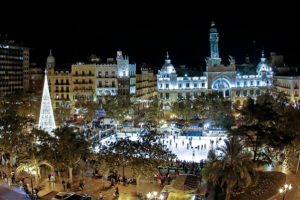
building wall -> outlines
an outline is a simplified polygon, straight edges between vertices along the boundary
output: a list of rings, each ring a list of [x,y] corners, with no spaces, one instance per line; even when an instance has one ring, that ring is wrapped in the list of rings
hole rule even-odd
[[[136,99],[139,103],[139,108],[142,109],[149,104],[149,103],[154,96],[156,96],[156,76],[155,76],[153,71],[146,68],[142,68],[141,71],[141,73],[136,74]]]
[[[274,83],[279,92],[283,92],[285,93],[292,103],[299,102],[299,97],[300,91],[299,86],[300,88],[300,76],[275,76],[274,79]]]
[[[13,45],[15,44],[5,43],[0,41],[0,95],[3,96],[21,92],[26,92],[29,88],[29,49],[24,47]]]
[[[106,96],[106,95],[110,96],[114,96],[117,95],[118,88],[117,69],[117,64],[98,64],[100,65],[96,65],[96,71],[95,76],[96,74],[96,94],[98,98],[101,96]]]
[[[71,69],[72,73],[73,94],[73,99],[76,100],[93,101],[96,95],[95,96],[96,88],[96,78],[95,74],[96,70],[96,65],[94,64],[79,64],[75,65],[72,65]]]
[[[72,76],[70,71],[54,71],[54,68],[48,70],[48,80],[50,96],[52,101],[52,105],[54,110],[58,108],[63,107],[67,108],[72,107],[73,103],[73,93]]]
[[[44,79],[44,73],[42,69],[38,67],[34,67],[29,69],[29,91],[41,96],[42,95]]]

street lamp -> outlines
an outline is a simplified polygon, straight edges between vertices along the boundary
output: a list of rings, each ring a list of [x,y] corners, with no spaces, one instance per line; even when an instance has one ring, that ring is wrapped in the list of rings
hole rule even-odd
[[[291,184],[285,184],[284,186],[279,189],[279,193],[283,195],[283,196],[282,200],[286,199],[285,198],[286,193],[289,191],[291,191],[292,187]]]

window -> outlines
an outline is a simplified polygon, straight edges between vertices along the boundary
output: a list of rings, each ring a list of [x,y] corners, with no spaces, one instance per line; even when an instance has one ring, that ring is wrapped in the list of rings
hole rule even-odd
[[[247,86],[247,81],[244,81],[244,86]]]
[[[244,90],[243,92],[243,96],[247,96],[247,90]]]
[[[169,99],[169,93],[166,93],[166,99]]]
[[[106,71],[105,74],[105,76],[108,76],[108,71]]]
[[[239,87],[240,86],[240,82],[237,82],[237,86]]]
[[[182,88],[182,84],[179,84],[179,88]]]
[[[254,94],[254,90],[250,90],[250,95],[253,96]]]
[[[205,83],[202,83],[202,87],[205,87]]]
[[[253,86],[253,81],[250,81],[250,85]]]
[[[169,84],[166,84],[166,89],[170,88],[169,87]]]
[[[190,99],[190,93],[188,91],[186,94],[186,98],[189,99]]]
[[[86,75],[85,74],[83,70],[82,72],[82,76]]]
[[[61,79],[61,83],[62,85],[64,81],[62,80],[64,79]]]
[[[90,77],[92,74],[90,70],[89,73]]]
[[[197,83],[195,83],[194,86],[194,88],[197,88]]]
[[[257,86],[260,86],[260,81],[257,81]]]
[[[186,83],[186,88],[189,88],[189,83]]]
[[[257,90],[256,93],[258,95],[260,95],[260,90]]]
[[[160,88],[162,88],[162,84],[160,84]]]
[[[182,93],[178,93],[178,99],[182,99],[183,98]]]
[[[239,90],[237,91],[236,92],[236,96],[238,96],[238,98],[241,94]]]

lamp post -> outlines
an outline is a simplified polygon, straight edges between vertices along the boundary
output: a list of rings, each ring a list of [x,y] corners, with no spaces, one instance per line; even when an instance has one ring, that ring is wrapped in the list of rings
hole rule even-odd
[[[279,189],[279,192],[282,196],[283,194],[283,196],[282,200],[285,200],[285,196],[288,191],[291,191],[292,187],[291,184],[285,184],[284,186]]]

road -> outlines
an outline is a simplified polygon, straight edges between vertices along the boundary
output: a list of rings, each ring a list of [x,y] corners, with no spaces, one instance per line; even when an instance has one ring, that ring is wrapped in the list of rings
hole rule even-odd
[[[9,188],[6,184],[2,184],[1,182],[0,189],[0,200],[24,200],[25,196],[24,193],[23,193],[19,190],[15,188]]]

